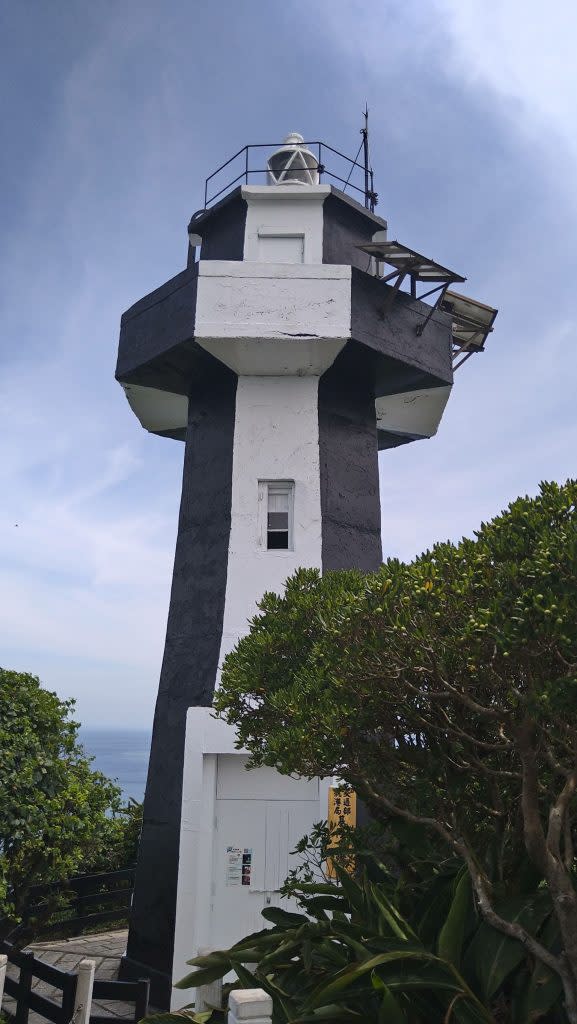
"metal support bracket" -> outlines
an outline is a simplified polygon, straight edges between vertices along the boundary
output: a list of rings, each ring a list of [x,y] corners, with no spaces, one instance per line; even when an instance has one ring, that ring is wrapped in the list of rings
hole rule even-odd
[[[432,289],[426,293],[427,296],[438,292],[438,295],[434,304],[431,306],[427,315],[423,322],[416,327],[416,333],[419,337],[422,335],[433,314],[439,307],[444,298],[449,282],[446,282],[438,288]],[[424,296],[420,296],[419,299],[425,298]]]

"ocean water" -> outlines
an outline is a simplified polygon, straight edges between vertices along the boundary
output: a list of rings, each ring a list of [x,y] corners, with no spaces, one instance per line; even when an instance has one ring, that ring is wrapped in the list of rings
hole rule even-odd
[[[99,729],[80,727],[79,738],[87,755],[94,758],[92,766],[116,782],[122,790],[125,799],[132,798],[141,802],[144,796],[151,740],[151,733],[147,730]]]

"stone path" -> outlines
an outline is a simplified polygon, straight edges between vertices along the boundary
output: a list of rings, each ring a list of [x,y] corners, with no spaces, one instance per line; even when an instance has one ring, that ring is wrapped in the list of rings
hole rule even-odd
[[[33,943],[26,949],[32,950],[41,960],[66,971],[74,971],[81,960],[86,958],[96,961],[95,977],[101,980],[117,980],[120,960],[126,948],[127,929],[92,935],[85,935],[62,940]],[[134,1015],[134,1004],[125,1003],[118,1001],[92,1001],[92,1013],[109,1015],[113,1018],[129,1018]],[[60,993],[45,983],[35,979],[33,989],[45,997],[60,1001]],[[15,1001],[5,994],[1,1008],[11,1014],[15,1013]],[[45,1024],[45,1020],[38,1013],[30,1012],[28,1024]],[[8,975],[18,978],[18,969],[8,965]]]

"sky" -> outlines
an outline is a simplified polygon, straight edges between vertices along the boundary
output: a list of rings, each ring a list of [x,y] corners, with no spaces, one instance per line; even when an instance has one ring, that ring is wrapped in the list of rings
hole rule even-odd
[[[436,541],[468,535],[520,493],[535,494],[540,480],[575,476],[577,345],[577,196],[577,64],[574,59],[577,7],[568,0],[545,5],[535,0],[332,0],[243,0],[78,0],[73,4],[0,1],[0,665],[40,676],[46,686],[77,701],[77,716],[86,726],[150,727],[163,649],[179,502],[184,446],[143,432],[114,379],[120,313],[185,266],[188,219],[203,203],[204,178],[246,142],[277,140],[293,129],[355,155],[365,101],[371,112],[372,154],[380,214],[389,221],[390,235],[468,276],[465,291],[501,310],[486,351],[461,368],[437,437],[381,454],[383,553],[409,559]]]

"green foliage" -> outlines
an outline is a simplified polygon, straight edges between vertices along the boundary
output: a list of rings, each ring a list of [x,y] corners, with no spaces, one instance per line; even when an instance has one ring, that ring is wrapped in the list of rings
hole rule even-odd
[[[209,1022],[224,1022],[225,1018],[225,1013],[211,1011],[195,1013],[194,1010],[187,1009],[176,1011],[159,1013],[151,1015],[146,1018],[147,1024],[183,1024],[183,1022],[192,1022],[192,1024],[209,1024]]]
[[[84,874],[115,871],[135,866],[142,824],[143,804],[130,798],[127,803],[114,808],[103,824],[100,847],[96,852],[90,851],[79,864],[79,873]]]
[[[408,872],[393,874],[368,848],[365,839],[351,836],[346,854],[343,849],[336,859],[343,861],[355,848],[358,871],[353,878],[338,864],[336,881],[304,881],[318,872],[319,858],[335,840],[320,824],[299,846],[304,858],[302,868],[287,881],[284,891],[298,901],[299,913],[268,907],[262,914],[272,927],[249,936],[227,951],[217,951],[190,961],[195,970],[179,983],[179,989],[209,984],[233,970],[239,981],[229,987],[261,987],[271,995],[274,1007],[273,1024],[306,1024],[318,1021],[368,1021],[407,1024],[479,1024],[500,1019],[526,1024],[547,1014],[549,1024],[563,1021],[560,987],[536,975],[533,961],[521,944],[501,937],[481,921],[474,907],[469,877],[454,857],[443,862],[415,861]],[[517,907],[501,907],[504,914],[523,914],[534,935],[544,935],[552,910],[536,897],[527,897],[522,911]],[[178,1024],[178,1014],[153,1018],[154,1024]],[[217,1008],[209,1020],[224,1021],[224,1013]],[[435,905],[433,921],[428,911]]]
[[[476,540],[439,544],[409,564],[390,559],[373,575],[350,572],[320,574],[315,570],[300,570],[288,581],[284,596],[265,594],[250,632],[227,658],[215,704],[220,715],[239,728],[239,743],[251,750],[253,761],[312,776],[341,773],[346,780],[355,767],[377,782],[391,774],[407,805],[428,812],[459,804],[466,831],[495,833],[492,786],[488,773],[469,769],[483,742],[500,747],[485,757],[497,772],[517,767],[513,738],[506,734],[499,744],[502,724],[517,721],[529,708],[538,723],[555,726],[577,707],[577,516],[575,512],[577,482],[565,486],[543,485],[540,499],[519,499],[501,516],[478,531]],[[512,842],[519,838],[513,800],[503,823]],[[513,793],[518,787],[504,775],[501,782]],[[482,711],[492,705],[498,713],[488,718]]]
[[[424,947],[391,898],[390,884],[353,880],[338,866],[339,885],[304,883],[298,898],[306,914],[298,915],[273,907],[262,912],[274,927],[248,937],[230,949],[190,961],[196,969],[177,986],[184,988],[207,983],[235,970],[242,987],[262,987],[273,997],[275,1024],[289,1024],[327,1019],[333,1021],[395,1019],[405,1022],[441,1022],[454,1002],[454,1020],[470,1023],[491,1021],[490,1015],[454,967]],[[319,906],[318,897],[322,897],[324,909]],[[246,964],[258,964],[250,971]]]
[[[468,949],[465,966],[468,976],[474,975],[483,994],[488,999],[493,998],[500,990],[505,979],[520,965],[526,963],[526,952],[521,944],[500,933],[485,923],[481,923]],[[543,925],[551,916],[552,907],[549,892],[541,891],[533,894],[506,901],[499,907],[500,911],[507,920],[522,923],[532,935],[539,933]],[[525,984],[529,984],[528,977]]]
[[[440,932],[437,945],[439,954],[458,967],[460,967],[468,921],[471,915],[472,903],[472,895],[470,879],[466,870],[462,868],[456,879],[451,903],[447,917]]]
[[[65,879],[76,873],[82,864],[94,863],[105,854],[111,826],[110,813],[120,811],[120,790],[103,775],[93,770],[77,739],[78,725],[69,717],[74,702],[60,700],[55,694],[42,688],[38,679],[30,674],[0,669],[0,918],[5,931],[18,922],[27,903],[30,887],[36,884]]]
[[[464,859],[484,914],[508,897],[523,900],[543,880],[560,927],[561,943],[555,969],[563,977],[573,1021],[577,1021],[577,901],[574,854],[577,776],[577,480],[565,484],[543,483],[536,498],[518,498],[507,510],[459,544],[439,543],[409,564],[390,558],[377,573],[344,572],[321,575],[315,570],[299,570],[287,583],[284,595],[265,594],[250,632],[226,659],[216,702],[217,714],[237,728],[238,744],[250,751],[252,763],[310,777],[336,775],[354,788],[383,826],[395,821],[427,826],[430,836]],[[459,936],[458,910],[442,945],[447,953]],[[502,927],[493,913],[492,924]]]

